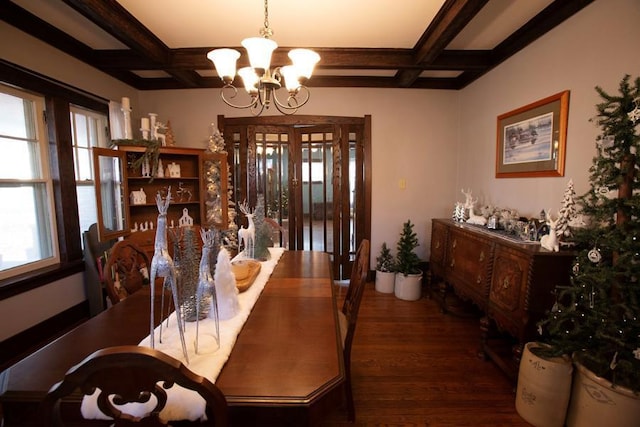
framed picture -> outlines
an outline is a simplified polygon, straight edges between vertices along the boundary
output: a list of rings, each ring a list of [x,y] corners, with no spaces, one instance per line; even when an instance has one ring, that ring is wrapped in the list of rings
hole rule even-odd
[[[569,91],[567,90],[498,116],[497,121],[496,178],[525,177],[564,177],[566,139],[569,98]]]

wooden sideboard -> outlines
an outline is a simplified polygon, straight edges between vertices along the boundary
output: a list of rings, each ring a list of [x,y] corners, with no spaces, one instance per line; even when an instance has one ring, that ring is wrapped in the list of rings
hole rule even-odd
[[[515,379],[522,349],[525,343],[537,339],[536,324],[555,301],[554,293],[555,287],[568,285],[575,254],[570,251],[550,252],[535,242],[523,242],[504,234],[479,226],[456,222],[449,219],[433,219],[430,264],[432,283],[438,286],[437,296],[444,310],[448,312],[447,295],[452,289],[459,298],[472,302],[483,312],[480,322],[480,354],[493,360],[506,374]]]

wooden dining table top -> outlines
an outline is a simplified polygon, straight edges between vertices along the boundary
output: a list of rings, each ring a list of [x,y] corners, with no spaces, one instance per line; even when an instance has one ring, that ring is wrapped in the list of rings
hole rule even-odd
[[[326,396],[334,395],[344,382],[345,377],[335,295],[328,253],[313,251],[285,251],[280,259],[236,340],[229,358],[215,382],[225,395],[233,412],[240,418],[254,412],[264,415],[287,408],[300,416],[301,424],[312,425],[321,412],[321,403]],[[142,290],[130,296],[4,371],[0,376],[0,402],[3,407],[5,426],[28,425],[29,414],[43,398],[51,386],[62,379],[67,370],[98,349],[116,345],[137,344],[149,334],[149,290]]]

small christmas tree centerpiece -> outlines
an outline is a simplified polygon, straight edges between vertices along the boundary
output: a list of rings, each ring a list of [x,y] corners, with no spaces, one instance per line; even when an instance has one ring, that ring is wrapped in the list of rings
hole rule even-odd
[[[408,300],[418,300],[421,296],[421,284],[422,272],[420,269],[420,259],[414,251],[419,245],[417,236],[413,229],[414,225],[409,219],[403,225],[397,245],[395,285],[395,294],[397,298]]]
[[[571,227],[571,223],[575,220],[577,213],[577,209],[575,199],[576,195],[573,181],[569,180],[563,196],[562,205],[559,211],[556,226],[556,231],[557,237],[561,244],[563,243],[568,244],[571,242],[573,235]]]
[[[376,258],[376,271],[383,272],[394,272],[395,268],[394,263],[394,259],[392,254],[386,243],[387,242],[383,242],[380,253]]]
[[[540,323],[540,330],[555,354],[573,354],[580,364],[598,376],[610,381],[614,387],[621,386],[640,392],[640,185],[637,155],[640,149],[640,136],[637,129],[640,124],[640,77],[631,82],[628,75],[620,81],[619,95],[609,95],[599,87],[595,88],[603,100],[597,107],[596,122],[602,130],[597,139],[597,154],[590,169],[590,190],[578,199],[581,211],[591,221],[584,227],[572,230],[577,253],[570,286],[557,290],[557,301],[546,319]]]
[[[376,264],[375,287],[376,291],[383,293],[391,293],[394,291],[395,275],[395,264],[393,256],[385,241],[383,242],[380,253],[376,258]]]
[[[419,246],[417,235],[413,230],[414,225],[409,219],[404,224],[397,244],[396,267],[396,271],[404,275],[415,274],[421,273],[420,266],[420,260],[414,250]]]

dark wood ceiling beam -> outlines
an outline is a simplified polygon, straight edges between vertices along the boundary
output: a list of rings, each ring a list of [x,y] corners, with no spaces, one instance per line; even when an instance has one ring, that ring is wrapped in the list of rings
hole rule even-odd
[[[414,64],[429,63],[439,56],[443,52],[446,47],[468,23],[484,6],[488,0],[447,0],[437,14],[414,48],[415,51]],[[403,70],[398,73],[396,77],[400,87],[411,87],[421,72],[420,68],[411,70]]]
[[[72,56],[82,61],[89,63],[94,59],[93,54],[93,50],[88,46],[72,37],[12,2],[6,1],[0,2],[0,19],[28,34]]]
[[[165,66],[169,64],[170,50],[165,44],[115,0],[62,0],[67,4],[127,46],[136,54],[148,59],[153,62]],[[168,73],[182,84],[188,87],[199,87],[199,75],[194,71],[175,71],[168,69]]]
[[[354,69],[396,69],[416,66],[413,57],[413,51],[409,49],[385,49],[363,48],[313,48],[322,57],[316,67],[321,68]],[[207,53],[212,48],[184,48],[171,50],[171,65],[178,69],[207,69],[213,67],[212,62],[206,57]],[[272,54],[272,66],[282,66],[291,62],[288,56],[288,51],[292,48],[280,47]],[[243,49],[237,48],[242,54],[238,62],[238,67],[248,66],[247,57]]]
[[[167,64],[169,48],[115,0],[62,0],[68,5],[137,53],[155,62]]]
[[[493,49],[494,61],[496,65],[525,47],[572,16],[595,0],[556,0],[549,5],[520,28]]]
[[[493,59],[491,50],[444,50],[438,57],[428,62],[422,63],[418,66],[421,70],[482,70],[491,65]]]
[[[411,50],[387,49],[322,49],[322,58],[317,68],[322,69],[358,69],[362,70],[379,69],[395,70],[399,69],[456,70],[475,70],[484,69],[492,63],[491,51],[479,50],[481,51],[445,50],[435,59],[430,62],[417,65],[413,62]],[[175,70],[204,70],[213,69],[213,63],[206,58],[207,49],[203,48],[172,49],[168,66],[154,63],[128,50],[99,50],[94,56],[94,64],[103,69],[153,70],[164,70],[168,68]],[[276,52],[272,63],[282,65],[288,60],[286,53]],[[238,67],[249,66],[246,55],[242,55],[238,63]]]
[[[492,60],[490,65],[485,68],[483,72],[466,72],[459,76],[460,88],[463,88],[533,42],[593,2],[595,0],[555,0],[530,20],[494,48],[491,53]]]
[[[322,87],[331,88],[398,88],[394,77],[350,76],[314,76],[308,83],[309,88],[318,88]],[[455,90],[459,88],[460,82],[455,78],[417,78],[412,87],[414,89],[438,89]],[[166,90],[185,89],[185,86],[172,78],[147,78],[141,80],[135,87],[140,90]],[[200,82],[200,88],[222,88],[222,81],[216,77],[201,77]]]

